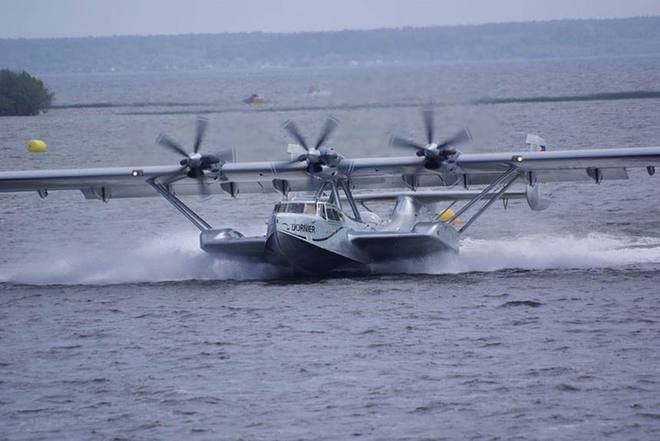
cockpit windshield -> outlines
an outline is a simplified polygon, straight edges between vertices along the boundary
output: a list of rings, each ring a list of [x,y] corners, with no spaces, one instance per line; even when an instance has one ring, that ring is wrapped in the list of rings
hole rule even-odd
[[[303,203],[293,202],[291,203],[281,203],[276,205],[274,211],[276,213],[291,213],[302,214],[315,215],[317,212],[316,203]]]
[[[300,202],[281,202],[283,203],[275,204],[274,213],[292,213],[299,214],[316,215],[322,217],[323,219],[327,219],[335,221],[341,221],[343,218],[341,211],[331,206],[326,206],[326,203]]]

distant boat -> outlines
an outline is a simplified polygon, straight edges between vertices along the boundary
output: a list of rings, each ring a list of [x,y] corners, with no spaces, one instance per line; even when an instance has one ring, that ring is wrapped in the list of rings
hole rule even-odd
[[[328,95],[331,93],[329,91],[320,89],[319,87],[315,85],[311,85],[308,89],[306,95],[309,96],[323,96]]]
[[[243,103],[248,104],[261,104],[265,102],[264,98],[261,95],[254,93],[248,97],[242,100]]]

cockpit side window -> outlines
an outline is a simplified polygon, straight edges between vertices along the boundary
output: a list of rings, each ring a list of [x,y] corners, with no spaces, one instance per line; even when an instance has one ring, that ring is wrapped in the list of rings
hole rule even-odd
[[[314,203],[305,203],[304,206],[304,214],[311,215],[316,215],[316,204]]]
[[[288,203],[287,206],[286,212],[291,213],[302,214],[304,210],[304,204],[302,203]]]
[[[327,207],[326,206],[326,211],[328,219],[331,220],[335,221],[339,221],[341,220],[341,216],[337,210],[333,208]]]

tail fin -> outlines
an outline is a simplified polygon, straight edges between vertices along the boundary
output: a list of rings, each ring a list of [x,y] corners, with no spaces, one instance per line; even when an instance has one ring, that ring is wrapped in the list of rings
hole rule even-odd
[[[529,151],[534,152],[544,152],[547,148],[547,144],[545,140],[539,136],[534,134],[527,134],[526,141],[526,145],[529,147]]]

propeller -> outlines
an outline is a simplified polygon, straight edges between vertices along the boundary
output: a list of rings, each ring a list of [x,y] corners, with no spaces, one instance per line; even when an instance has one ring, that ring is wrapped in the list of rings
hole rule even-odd
[[[391,136],[390,143],[391,146],[401,148],[416,149],[417,156],[425,157],[425,167],[429,169],[437,169],[448,157],[457,154],[456,150],[450,147],[467,142],[471,140],[471,134],[467,128],[462,129],[457,133],[441,142],[435,142],[434,139],[435,126],[433,109],[427,108],[422,111],[422,115],[424,124],[426,139],[426,145],[409,139],[397,136]]]
[[[284,123],[283,127],[289,134],[306,152],[293,159],[289,162],[291,163],[307,161],[309,172],[317,173],[322,171],[322,165],[332,166],[336,166],[341,158],[333,148],[324,145],[332,134],[338,128],[338,121],[333,117],[328,117],[315,144],[310,146],[296,124],[292,121],[288,120]]]
[[[208,188],[204,183],[204,170],[213,170],[226,163],[234,160],[234,151],[223,151],[213,154],[208,154],[200,153],[200,148],[203,142],[209,120],[199,117],[196,122],[196,128],[192,154],[187,152],[177,141],[164,134],[159,134],[156,143],[184,157],[180,162],[181,168],[172,175],[170,182],[181,176],[185,172],[184,176],[197,180],[201,194],[205,196],[209,194]]]

